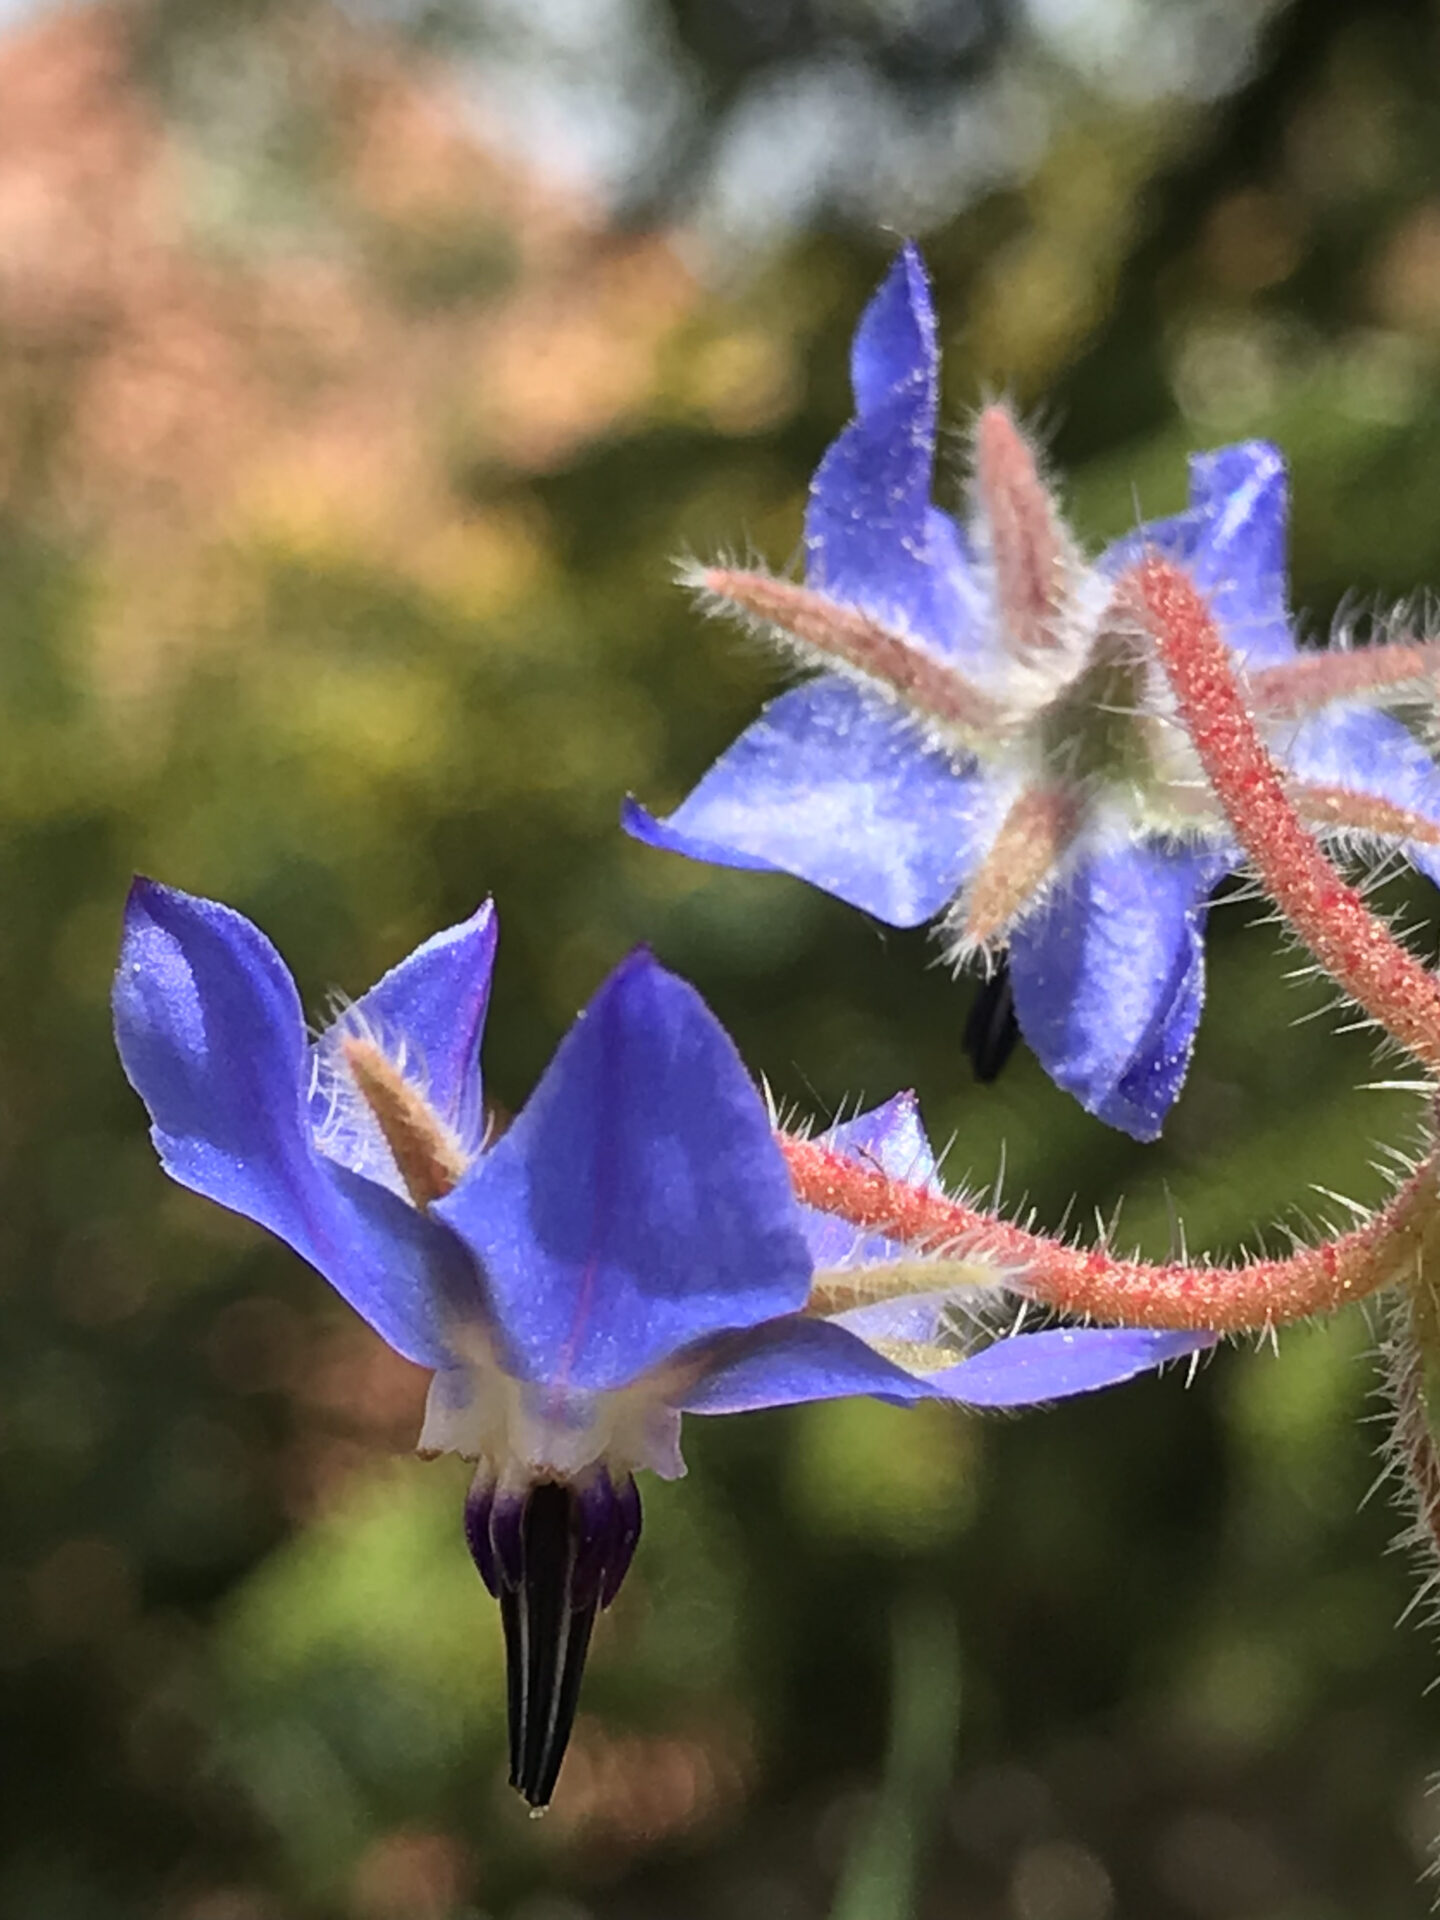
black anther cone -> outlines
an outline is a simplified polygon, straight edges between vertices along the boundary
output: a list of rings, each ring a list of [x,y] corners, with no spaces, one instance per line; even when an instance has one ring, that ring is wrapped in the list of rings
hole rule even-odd
[[[583,1489],[557,1482],[542,1482],[519,1494],[472,1493],[466,1512],[466,1534],[482,1577],[499,1599],[506,1642],[511,1783],[534,1808],[544,1808],[551,1799],[574,1722],[585,1660],[596,1615],[615,1596],[638,1540],[640,1509],[632,1478],[616,1487],[602,1469]]]
[[[963,1035],[963,1046],[978,1080],[988,1084],[996,1079],[1012,1054],[1019,1039],[1009,967],[1003,956],[987,979],[982,981],[971,1007]]]

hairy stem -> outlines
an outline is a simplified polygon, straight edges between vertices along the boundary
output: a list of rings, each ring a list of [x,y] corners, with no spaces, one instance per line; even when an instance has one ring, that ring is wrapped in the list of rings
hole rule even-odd
[[[1437,1444],[1440,1388],[1436,1370],[1437,1340],[1440,1336],[1440,1308],[1432,1284],[1417,1273],[1395,1308],[1384,1350],[1388,1391],[1393,1405],[1394,1423],[1389,1444],[1390,1459],[1402,1483],[1402,1502],[1411,1509],[1412,1527],[1401,1543],[1413,1548],[1429,1582],[1434,1583],[1440,1563],[1440,1448]]]
[[[1359,894],[1341,878],[1302,823],[1247,708],[1232,660],[1203,598],[1185,573],[1169,563],[1150,559],[1127,576],[1124,585],[1152,636],[1176,696],[1182,719],[1240,843],[1255,864],[1266,889],[1324,970],[1369,1014],[1428,1068],[1440,1071],[1440,983],[1365,906]]]
[[[1116,1257],[1102,1247],[1079,1249],[1061,1244],[929,1188],[912,1186],[820,1142],[778,1134],[799,1200],[915,1250],[997,1266],[1012,1289],[1061,1311],[1112,1324],[1228,1333],[1261,1330],[1328,1312],[1402,1281],[1412,1280],[1440,1261],[1440,1162],[1430,1158],[1405,1182],[1388,1205],[1363,1225],[1314,1248],[1299,1249],[1285,1259],[1251,1259],[1232,1267],[1146,1262]],[[906,1292],[916,1291],[908,1266]],[[827,1310],[818,1299],[811,1310]]]

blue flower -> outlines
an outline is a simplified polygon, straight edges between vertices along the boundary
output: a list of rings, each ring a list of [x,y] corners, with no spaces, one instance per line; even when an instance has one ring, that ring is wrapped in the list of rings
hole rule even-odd
[[[464,1522],[475,1563],[502,1607],[509,1665],[512,1780],[534,1805],[549,1800],[568,1736],[592,1624],[619,1588],[639,1535],[636,1469],[681,1475],[680,1418],[862,1393],[901,1403],[938,1396],[990,1407],[1027,1404],[1115,1382],[1206,1344],[1207,1336],[1083,1328],[997,1342],[966,1358],[976,1301],[997,1292],[996,1278],[972,1263],[927,1262],[798,1206],[764,1104],[726,1034],[691,988],[639,951],[613,972],[571,1030],[513,1125],[487,1140],[478,1057],[497,935],[491,906],[429,940],[309,1040],[293,978],[263,934],[231,909],[141,880],[130,895],[114,998],[120,1056],[152,1119],[154,1144],[173,1179],[269,1228],[316,1268],[395,1350],[433,1372],[420,1452],[454,1451],[477,1462]],[[922,1182],[935,1173],[912,1103],[904,1097],[835,1131],[840,1149]]]
[[[975,428],[970,515],[963,528],[932,505],[939,365],[934,315],[920,255],[907,245],[861,320],[851,354],[856,416],[826,453],[812,483],[806,519],[806,585],[724,567],[699,570],[694,579],[710,609],[740,614],[817,674],[772,702],[666,821],[628,801],[624,825],[639,840],[710,862],[794,874],[897,927],[938,917],[950,959],[1008,960],[1015,1016],[1049,1075],[1099,1117],[1141,1139],[1155,1138],[1187,1072],[1203,996],[1203,935],[1211,890],[1242,858],[1176,714],[1161,671],[1115,589],[1119,574],[1155,550],[1189,568],[1254,689],[1260,716],[1303,814],[1344,849],[1403,853],[1440,880],[1440,774],[1402,723],[1307,667],[1332,656],[1299,655],[1286,603],[1284,465],[1274,447],[1253,441],[1193,459],[1189,510],[1143,527],[1088,564],[1069,535],[1025,441],[1003,406],[984,409]]]

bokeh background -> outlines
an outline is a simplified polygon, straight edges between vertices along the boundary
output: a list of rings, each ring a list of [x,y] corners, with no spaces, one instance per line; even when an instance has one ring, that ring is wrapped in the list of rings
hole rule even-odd
[[[1423,0],[401,0],[150,0],[76,7],[0,3],[0,1018],[0,1914],[35,1920],[1380,1920],[1427,1911],[1440,1664],[1378,1475],[1373,1326],[1357,1315],[1176,1375],[1014,1422],[856,1403],[690,1427],[688,1482],[648,1488],[645,1547],[595,1650],[582,1719],[553,1813],[534,1824],[504,1785],[499,1630],[459,1536],[464,1469],[410,1459],[424,1388],[282,1247],[165,1183],[108,1045],[107,991],[124,884],[135,867],[242,907],[282,946],[315,1013],[494,891],[504,927],[486,1070],[497,1102],[518,1105],[577,1006],[638,937],[695,980],[779,1095],[817,1116],[915,1084],[949,1166],[1055,1223],[1105,1217],[1147,1251],[1276,1243],[1384,1190],[1386,1157],[1418,1124],[1405,1095],[1361,1090],[1375,1067],[1248,906],[1214,915],[1210,1006],[1190,1083],[1161,1147],[1138,1148],[1086,1118],[1020,1056],[992,1089],[972,1083],[960,1042],[973,982],[951,983],[924,935],[898,936],[787,880],[707,871],[629,845],[614,826],[625,789],[668,807],[777,683],[772,663],[694,615],[671,579],[685,553],[795,554],[807,474],[847,413],[846,340],[901,231],[922,235],[937,279],[951,420],[1003,390],[1045,433],[1083,535],[1096,542],[1183,501],[1185,450],[1271,433],[1293,460],[1295,593],[1313,632],[1427,613],[1440,559],[1440,7]],[[1389,904],[1434,919],[1434,896],[1396,883]]]

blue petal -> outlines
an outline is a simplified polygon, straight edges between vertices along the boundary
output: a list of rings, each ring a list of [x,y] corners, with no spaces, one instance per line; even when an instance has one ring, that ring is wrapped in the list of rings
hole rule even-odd
[[[860,1163],[881,1169],[892,1177],[919,1186],[932,1186],[936,1176],[935,1159],[924,1131],[915,1094],[907,1090],[878,1107],[830,1129],[821,1141]],[[816,1268],[845,1268],[903,1257],[903,1247],[878,1235],[866,1235],[839,1217],[808,1207],[803,1209],[804,1229]]]
[[[893,1402],[908,1403],[933,1396],[935,1391],[924,1379],[895,1366],[842,1327],[823,1320],[794,1317],[756,1328],[751,1334],[717,1344],[699,1381],[675,1402],[682,1411],[711,1414],[732,1413],[856,1395],[869,1395]]]
[[[1440,825],[1440,769],[1418,739],[1396,718],[1365,706],[1330,708],[1302,720],[1290,732],[1272,728],[1274,744],[1288,771],[1300,780],[1319,785],[1338,786],[1390,802]],[[1407,859],[1435,883],[1440,884],[1440,847],[1409,841],[1402,846]]]
[[[719,864],[786,871],[894,926],[916,926],[946,906],[982,855],[1004,812],[1003,802],[977,773],[963,770],[875,700],[837,677],[825,676],[777,698],[718,761],[668,821],[659,822],[632,801],[623,816],[627,832],[648,844]]]
[[[852,603],[946,654],[974,654],[987,640],[981,592],[956,525],[930,503],[937,423],[939,358],[934,314],[923,263],[916,247],[907,243],[862,317],[851,354],[856,417],[830,447],[815,474],[806,519],[807,582],[841,601]]]
[[[640,951],[616,970],[569,1033],[517,1121],[452,1194],[433,1208],[469,1243],[487,1276],[491,1301],[510,1349],[509,1365],[523,1378],[594,1390],[618,1387],[698,1338],[797,1310],[806,1298],[812,1272],[793,1191],[761,1099],[724,1031],[693,990]]]
[[[309,1062],[301,1008],[291,976],[273,947],[249,921],[221,905],[137,879],[130,896],[114,997],[117,1042],[126,1073],[151,1113],[153,1138],[165,1169],[176,1181],[266,1226],[314,1265],[393,1347],[409,1358],[436,1367],[451,1357],[444,1332],[458,1306],[473,1307],[478,1285],[466,1259],[449,1235],[388,1191],[327,1162],[314,1151],[305,1106]]]
[[[904,1090],[880,1105],[830,1128],[822,1137],[824,1143],[849,1157],[875,1165],[891,1176],[919,1186],[932,1184],[936,1176],[936,1162],[922,1122],[917,1098],[913,1090]]]
[[[1292,658],[1296,650],[1289,616],[1286,565],[1287,482],[1283,457],[1271,443],[1253,440],[1190,458],[1190,508],[1181,515],[1148,523],[1107,550],[1100,565],[1114,574],[1154,551],[1187,567],[1207,598],[1227,643],[1252,667],[1271,665]]]
[[[937,1342],[943,1329],[947,1310],[955,1303],[954,1289],[926,1294],[919,1293],[848,1310],[829,1317],[829,1323],[840,1326],[870,1344],[883,1340],[902,1341],[924,1345]]]
[[[1144,1141],[1155,1138],[1185,1078],[1203,997],[1203,936],[1208,892],[1232,863],[1227,855],[1208,850],[1170,850],[1144,843],[1091,857],[1011,938],[1010,961],[1016,1012],[1022,1032],[1050,1076],[1096,1116]]]
[[[384,1043],[402,1043],[407,1059],[414,1062],[430,1104],[464,1141],[478,1141],[483,1125],[479,1052],[488,1004],[499,926],[492,901],[486,901],[469,920],[435,934],[395,967],[347,1012],[347,1024],[357,1020]]]
[[[969,1405],[1000,1408],[1047,1402],[1117,1384],[1175,1359],[1213,1347],[1217,1336],[1204,1332],[1177,1332],[1114,1328],[1062,1328],[1000,1341],[943,1372],[927,1376],[929,1386]]]
[[[642,803],[627,795],[621,803],[621,828],[633,839],[660,850],[675,852],[695,860],[742,870],[783,874],[787,869],[768,859],[741,851],[737,846],[710,839],[703,834],[676,828],[673,823],[696,801],[700,792],[699,787],[667,821],[655,816]],[[743,746],[749,736],[743,734],[732,753]],[[712,770],[713,774],[725,765],[728,754]],[[705,811],[703,804],[693,807],[697,817]]]
[[[976,1406],[999,1408],[1046,1402],[1120,1383],[1169,1362],[1216,1345],[1214,1334],[1111,1328],[1054,1329],[999,1342],[952,1367],[927,1375],[914,1375],[890,1363],[833,1322],[795,1318],[759,1328],[730,1342],[717,1342],[706,1375],[677,1403],[682,1411],[721,1414],[862,1394],[901,1404],[938,1396]]]

